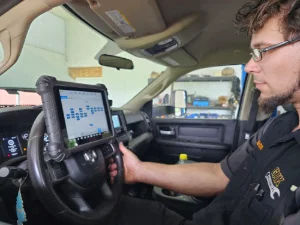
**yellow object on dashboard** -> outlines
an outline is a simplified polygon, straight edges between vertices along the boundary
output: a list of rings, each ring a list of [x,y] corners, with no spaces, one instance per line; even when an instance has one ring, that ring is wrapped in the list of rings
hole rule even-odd
[[[188,158],[187,154],[180,154],[179,159],[182,160],[188,160]]]

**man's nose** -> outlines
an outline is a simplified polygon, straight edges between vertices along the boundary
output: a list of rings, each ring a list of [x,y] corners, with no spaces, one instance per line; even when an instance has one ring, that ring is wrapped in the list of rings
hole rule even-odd
[[[259,72],[260,71],[260,67],[257,62],[254,61],[253,58],[250,58],[250,59],[246,65],[244,69],[246,73],[247,72],[249,74],[254,74]]]

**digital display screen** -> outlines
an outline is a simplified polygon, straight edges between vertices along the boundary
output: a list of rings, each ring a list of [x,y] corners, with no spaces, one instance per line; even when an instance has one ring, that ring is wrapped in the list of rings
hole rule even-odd
[[[120,128],[121,127],[120,120],[118,115],[113,115],[112,118],[113,124],[115,129],[116,128]]]
[[[20,156],[22,155],[22,152],[20,144],[17,136],[14,136],[10,137],[5,137],[1,139],[2,143],[1,143],[4,153],[4,154],[6,158],[10,158]]]
[[[106,112],[104,105],[102,93],[98,92],[92,92],[76,90],[61,90],[60,88],[59,92],[65,124],[67,134],[68,144],[67,142],[68,147],[73,147],[86,143],[90,141],[97,140],[101,139],[105,134],[110,133],[108,125],[107,117]]]

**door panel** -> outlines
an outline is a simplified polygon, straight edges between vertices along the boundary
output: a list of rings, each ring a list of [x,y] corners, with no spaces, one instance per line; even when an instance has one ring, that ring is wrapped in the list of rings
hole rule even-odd
[[[232,149],[236,124],[236,120],[221,120],[189,119],[153,119],[155,139],[162,157],[163,161],[173,162],[177,161],[180,153],[184,153],[188,154],[189,159],[201,162],[220,162]]]
[[[203,141],[207,141],[218,142],[222,141],[223,137],[223,133],[224,127],[222,126],[215,126],[211,127],[207,126],[202,126],[200,125],[199,127],[183,126],[179,126],[178,129],[178,139],[184,140],[188,140],[196,142]]]

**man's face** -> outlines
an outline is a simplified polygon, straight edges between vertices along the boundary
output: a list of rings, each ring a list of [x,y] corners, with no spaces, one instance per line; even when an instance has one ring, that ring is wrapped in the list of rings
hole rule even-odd
[[[261,94],[259,98],[259,104],[262,110],[269,114],[278,106],[289,102],[294,103],[300,103],[300,42],[295,43],[262,53],[262,61],[256,62],[252,59],[248,62],[245,68],[246,72],[253,75],[256,88],[260,90]],[[267,22],[261,30],[252,35],[251,44],[251,48],[257,48],[262,49],[279,43],[285,41],[283,35],[279,30],[278,17],[274,17]]]

